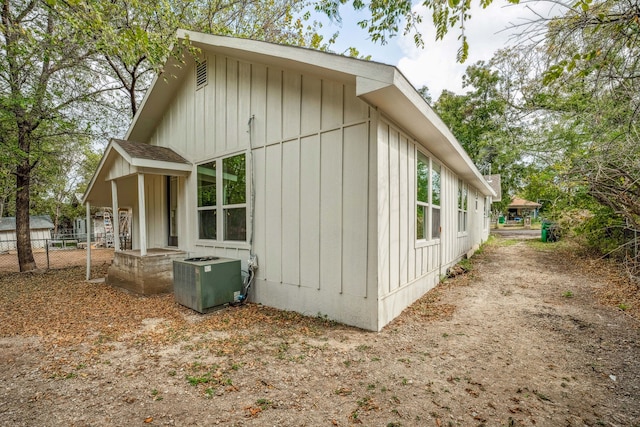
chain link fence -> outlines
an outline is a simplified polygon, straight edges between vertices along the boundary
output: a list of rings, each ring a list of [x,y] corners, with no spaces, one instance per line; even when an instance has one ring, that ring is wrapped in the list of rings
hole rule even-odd
[[[63,237],[55,239],[31,239],[34,258],[37,268],[43,270],[64,268],[74,266],[86,266],[87,258],[86,245],[87,247],[86,236],[84,240],[76,238]],[[8,273],[19,272],[19,267],[17,251],[17,242],[14,240],[0,240],[0,275]],[[94,243],[96,239],[92,239],[91,256],[91,267],[99,266],[111,263],[113,259],[114,249]]]

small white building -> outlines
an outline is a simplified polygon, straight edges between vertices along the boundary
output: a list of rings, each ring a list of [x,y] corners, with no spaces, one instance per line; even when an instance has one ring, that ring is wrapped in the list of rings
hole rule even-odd
[[[51,230],[55,227],[49,215],[40,215],[38,216],[30,216],[30,230],[31,244],[33,249],[44,249],[52,237]],[[2,217],[0,220],[0,252],[14,251],[17,250],[16,217]]]
[[[489,208],[493,191],[446,126],[400,72],[393,66],[307,49],[185,31],[177,35],[202,51],[197,61],[185,52],[183,63],[171,58],[150,88],[124,139],[111,141],[85,195],[86,205],[132,208],[133,248],[140,257],[150,256],[160,249],[174,249],[193,255],[215,255],[240,259],[245,267],[251,252],[256,255],[260,264],[249,299],[270,306],[329,318],[366,329],[378,331],[434,286],[450,267],[476,248],[489,236]]]

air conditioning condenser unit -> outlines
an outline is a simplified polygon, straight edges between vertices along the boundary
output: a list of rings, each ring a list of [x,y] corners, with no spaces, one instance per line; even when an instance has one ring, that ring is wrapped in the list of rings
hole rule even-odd
[[[200,257],[198,258],[188,258],[184,260],[174,260],[173,267],[174,296],[178,303],[201,313],[205,312],[211,308],[236,301],[242,293],[241,260],[217,257]]]

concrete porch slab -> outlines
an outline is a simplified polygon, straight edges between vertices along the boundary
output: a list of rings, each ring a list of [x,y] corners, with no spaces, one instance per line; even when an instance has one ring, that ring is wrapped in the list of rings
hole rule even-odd
[[[187,252],[171,249],[156,248],[147,250],[147,256],[141,256],[139,249],[115,252],[113,262],[107,273],[106,283],[139,294],[148,295],[173,292],[173,260],[183,259],[187,256]]]

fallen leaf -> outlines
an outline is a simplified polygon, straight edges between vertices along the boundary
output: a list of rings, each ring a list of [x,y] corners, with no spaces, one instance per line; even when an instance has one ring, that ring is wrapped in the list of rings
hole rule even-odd
[[[144,419],[144,423],[149,423],[153,422],[153,417],[148,417]]]

